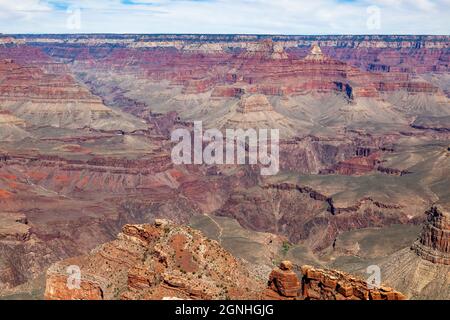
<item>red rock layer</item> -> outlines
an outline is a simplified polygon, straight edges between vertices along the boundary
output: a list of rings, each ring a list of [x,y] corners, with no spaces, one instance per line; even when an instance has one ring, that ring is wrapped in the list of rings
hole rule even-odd
[[[276,268],[272,271],[269,281],[268,288],[265,292],[266,299],[281,299],[324,300],[402,300],[406,299],[404,295],[390,288],[382,286],[379,288],[369,288],[366,282],[362,280],[345,273],[333,270],[318,269],[305,265],[300,268],[301,274],[301,282],[293,270],[294,266],[288,260],[281,263],[280,268]]]
[[[329,173],[335,173],[345,175],[358,175],[365,174],[374,170],[376,165],[379,161],[380,154],[377,152],[373,153],[366,157],[354,157],[344,161],[340,162],[334,166],[329,171]]]
[[[72,76],[67,74],[55,73],[47,73],[41,68],[30,65],[25,65],[17,63],[13,60],[9,59],[0,60],[0,99],[10,101],[32,101],[37,100],[54,101],[62,100],[68,102],[72,101],[76,102],[88,100],[91,103],[101,104],[101,99],[94,96],[85,88],[76,83]]]
[[[296,273],[293,271],[294,265],[289,261],[281,261],[279,268],[274,268],[269,276],[268,289],[265,293],[267,298],[280,299],[293,299],[298,297],[301,288],[301,284]]]
[[[212,97],[234,97],[244,93],[259,93],[267,95],[296,95],[311,92],[342,92],[350,98],[357,97],[379,97],[379,93],[401,90],[414,94],[420,92],[435,93],[439,90],[429,83],[415,79],[411,71],[390,69],[386,72],[379,72],[376,68],[364,70],[333,58],[316,47],[304,58],[298,55],[286,53],[282,44],[265,40],[246,47],[232,50],[222,48],[212,51],[196,51],[161,47],[136,49],[122,47],[114,48],[108,53],[98,56],[86,56],[80,53],[76,57],[80,70],[89,69],[104,70],[132,74],[140,78],[156,81],[169,80],[169,86],[182,86],[184,94],[196,94],[212,91]],[[49,47],[50,54],[65,57],[70,56],[71,48],[56,51]]]
[[[427,211],[427,220],[419,239],[413,244],[412,249],[421,257],[434,263],[450,265],[450,213],[443,206],[437,205]]]
[[[434,85],[417,79],[416,74],[449,71],[448,36],[270,36],[209,35],[146,35],[76,36],[64,38],[57,36],[32,36],[0,37],[0,43],[12,43],[6,47],[0,47],[0,58],[16,57],[20,64],[31,60],[35,63],[45,62],[45,69],[54,71],[63,68],[63,64],[49,62],[49,56],[75,61],[86,69],[103,69],[117,73],[130,73],[136,76],[157,81],[169,80],[171,85],[181,85],[185,93],[199,93],[213,90],[215,96],[228,96],[236,90],[245,90],[249,93],[261,93],[270,95],[301,94],[308,90],[325,91],[351,90],[354,97],[375,97],[384,92],[403,90],[412,94],[422,92],[433,94],[438,90]],[[323,49],[316,54],[307,54],[313,44]],[[231,90],[215,89],[219,86],[233,86]]]
[[[316,269],[310,266],[301,266],[302,278],[302,295],[304,299],[313,300],[406,300],[405,296],[391,288],[382,286],[379,288],[369,288],[366,281],[357,278],[343,272],[332,270]]]

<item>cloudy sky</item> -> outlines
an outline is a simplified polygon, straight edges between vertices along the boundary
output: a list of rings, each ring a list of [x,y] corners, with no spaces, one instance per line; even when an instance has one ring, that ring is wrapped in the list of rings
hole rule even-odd
[[[0,33],[240,33],[265,34],[449,34],[450,26],[450,0],[259,0],[91,0],[0,0]]]

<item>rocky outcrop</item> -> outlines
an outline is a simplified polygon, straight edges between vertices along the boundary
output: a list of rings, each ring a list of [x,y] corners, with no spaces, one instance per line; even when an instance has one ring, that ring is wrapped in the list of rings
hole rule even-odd
[[[235,111],[230,111],[224,118],[226,119],[221,126],[224,129],[230,128],[243,129],[257,129],[261,128],[270,129],[279,129],[283,137],[284,136],[288,136],[293,134],[297,125],[295,120],[288,118],[274,110],[267,97],[262,94],[243,94],[240,98]]]
[[[68,285],[69,282],[67,276],[61,275],[54,275],[47,280],[46,287],[46,298],[50,300],[103,300],[104,296],[103,291],[100,285],[95,281],[90,281],[85,279],[73,288],[69,288]],[[49,268],[48,272],[52,272]]]
[[[304,59],[306,60],[319,61],[326,59],[326,58],[323,54],[321,49],[320,48],[317,44],[313,44],[309,53]]]
[[[432,130],[440,132],[450,132],[450,116],[435,117],[429,116],[424,116],[421,116],[414,120],[414,122],[410,125],[414,128],[424,130]]]
[[[257,299],[261,297],[264,286],[249,270],[216,242],[205,238],[202,233],[188,227],[176,225],[167,220],[155,220],[155,224],[133,225],[125,225],[116,240],[102,245],[94,250],[89,255],[60,262],[48,269],[45,298],[50,299],[163,299],[168,296],[183,299]],[[71,280],[66,270],[71,265],[77,265],[81,271],[79,288],[69,288],[66,283]]]
[[[266,295],[268,298],[283,299],[293,299],[298,297],[301,289],[301,284],[296,273],[294,271],[294,265],[289,261],[281,261],[280,266],[274,269],[269,276],[268,286],[268,290],[266,290]]]
[[[14,212],[0,212],[0,241],[9,243],[24,242],[29,240],[31,234],[27,219],[25,215],[20,213]]]
[[[380,166],[379,165],[376,169],[380,172],[388,175],[401,176],[403,176],[407,174],[410,174],[411,172],[407,170],[401,170],[396,168],[392,168]]]
[[[405,296],[391,288],[383,286],[376,288],[369,287],[366,281],[357,278],[343,272],[333,270],[317,269],[306,265],[301,267],[302,281],[302,295],[304,299],[311,300],[404,300]]]
[[[449,218],[448,203],[443,202],[432,206],[426,213],[427,218],[424,224],[423,229],[418,239],[410,246],[395,252],[384,259],[379,266],[382,274],[383,282],[398,289],[410,299],[434,299],[445,300],[450,298],[450,270],[449,237],[450,233],[449,228]]]
[[[391,288],[385,286],[375,287],[371,287],[363,280],[346,273],[334,270],[326,269],[319,269],[306,265],[297,267],[300,277],[293,271],[294,265],[288,261],[282,261],[279,268],[275,268],[271,273],[268,284],[268,288],[265,292],[265,297],[271,299],[278,299],[283,300],[290,299],[313,300],[403,300],[407,298],[401,293]]]
[[[258,95],[243,96],[240,101],[237,110],[238,112],[243,113],[260,112],[258,111],[267,112],[273,111],[273,109],[268,100],[266,96],[260,94]]]
[[[340,162],[328,169],[323,170],[319,173],[334,173],[344,175],[359,175],[366,174],[374,170],[379,161],[380,153],[373,153],[369,155],[364,157],[353,157],[344,161]]]
[[[424,225],[423,230],[418,240],[413,244],[412,249],[423,259],[439,264],[450,265],[450,212],[444,207],[440,205],[435,205],[426,212],[427,216],[427,220]]]
[[[275,60],[286,59],[289,57],[284,50],[283,44],[275,42],[271,39],[266,39],[259,42],[253,47],[248,47],[247,50],[242,53],[239,57],[243,58],[258,59],[271,59]]]

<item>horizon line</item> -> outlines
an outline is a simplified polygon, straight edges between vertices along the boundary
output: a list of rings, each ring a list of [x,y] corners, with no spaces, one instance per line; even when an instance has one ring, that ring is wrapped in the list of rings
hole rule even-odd
[[[229,35],[234,36],[324,36],[322,37],[331,36],[366,36],[370,37],[383,36],[437,36],[450,37],[450,34],[398,34],[394,33],[378,34],[371,34],[357,33],[353,34],[347,33],[338,34],[340,33],[332,34],[311,34],[307,33],[303,34],[265,33],[126,33],[104,32],[73,33],[36,33],[32,32],[28,33],[0,33],[1,36],[12,36],[35,35],[64,35],[68,36],[85,35],[175,35],[196,36],[200,35],[219,36]]]

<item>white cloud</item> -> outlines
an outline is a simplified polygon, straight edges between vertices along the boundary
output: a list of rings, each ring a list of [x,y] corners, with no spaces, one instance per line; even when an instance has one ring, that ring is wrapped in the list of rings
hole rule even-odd
[[[125,33],[272,33],[295,34],[365,34],[372,33],[393,34],[397,33],[426,34],[448,34],[449,25],[450,0],[359,0],[354,1],[332,0],[209,0],[200,1],[178,0],[135,0],[135,5],[124,4],[119,0],[46,1],[30,0],[18,1],[0,0],[0,32],[9,33],[21,33],[32,32],[37,33],[102,32]],[[68,5],[81,7],[81,30],[66,30],[68,13],[53,3],[63,3]],[[371,30],[367,28],[368,14],[366,8],[374,5],[380,7],[381,29]]]
[[[45,3],[38,0],[26,0],[20,1],[0,0],[0,19],[3,19],[0,23],[0,27],[2,27],[2,22],[9,20],[15,20],[18,24],[21,19],[32,19],[42,14],[51,12],[51,7]]]

